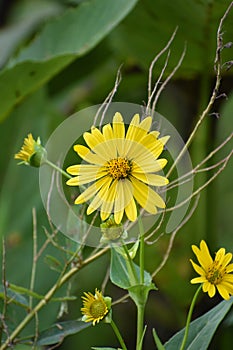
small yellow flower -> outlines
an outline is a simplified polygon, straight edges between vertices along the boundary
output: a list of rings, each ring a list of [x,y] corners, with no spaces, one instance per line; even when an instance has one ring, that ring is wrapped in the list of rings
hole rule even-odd
[[[39,137],[37,138],[37,142],[33,137],[31,133],[24,139],[24,143],[20,151],[16,154],[15,154],[14,158],[23,161],[18,164],[24,164],[33,166],[38,167],[40,166],[42,161],[46,158],[46,150],[42,147],[41,142]]]
[[[200,266],[195,263],[190,259],[191,262],[194,269],[200,276],[191,280],[191,283],[203,283],[202,288],[204,292],[208,292],[209,297],[213,297],[216,292],[216,287],[220,294],[224,299],[228,300],[233,293],[233,274],[229,273],[233,271],[233,263],[229,264],[232,259],[232,254],[230,253],[225,254],[225,249],[223,248],[219,249],[216,254],[214,261],[209,252],[208,246],[203,239],[200,244],[200,249],[196,246],[192,244],[192,249],[196,256],[201,266]]]
[[[84,292],[84,296],[82,296],[83,302],[83,307],[81,308],[81,312],[82,312],[84,316],[83,316],[82,320],[86,322],[92,322],[94,326],[96,322],[97,323],[105,317],[109,311],[108,304],[107,306],[106,298],[103,297],[101,292],[96,289],[95,290],[95,295],[89,292]]]
[[[68,167],[67,172],[75,176],[66,183],[71,186],[81,186],[85,184],[93,183],[87,188],[76,199],[74,204],[79,204],[90,201],[87,211],[88,216],[100,207],[100,212],[101,220],[104,221],[113,213],[116,224],[120,224],[125,213],[130,221],[135,221],[137,217],[137,203],[148,212],[152,214],[156,214],[157,208],[165,208],[164,200],[160,196],[151,186],[164,186],[168,184],[168,179],[155,173],[164,168],[167,162],[167,159],[158,159],[164,148],[165,143],[169,140],[169,136],[158,138],[159,132],[150,130],[153,119],[149,116],[141,121],[138,113],[134,115],[127,130],[121,114],[117,112],[113,118],[113,122],[103,126],[102,131],[93,126],[90,132],[85,132],[83,136],[88,147],[81,145],[75,145],[74,149],[86,163],[75,165]]]

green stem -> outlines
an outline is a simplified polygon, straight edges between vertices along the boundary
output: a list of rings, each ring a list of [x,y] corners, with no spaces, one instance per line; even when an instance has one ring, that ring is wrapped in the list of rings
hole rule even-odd
[[[47,160],[43,163],[48,165],[50,166],[54,169],[56,170],[66,177],[66,178],[71,179],[72,177],[62,169],[53,163],[48,160]]]
[[[144,258],[145,250],[144,233],[144,229],[141,217],[139,214],[138,221],[139,226],[140,244],[140,283],[143,284],[144,284]]]
[[[110,323],[115,334],[123,350],[127,350],[127,348],[123,339],[118,328],[114,322],[115,321],[111,320],[111,323]]]
[[[143,339],[142,340],[143,336],[144,320],[144,309],[145,305],[137,304],[137,341],[136,350],[140,350],[142,349]]]
[[[183,339],[180,349],[180,350],[184,350],[185,345],[188,337],[189,328],[191,320],[193,309],[198,296],[200,291],[202,287],[202,285],[201,284],[194,295],[192,302],[190,306],[189,312],[187,318],[185,329],[185,333]]]
[[[132,279],[133,285],[139,284],[138,283],[138,278],[135,267],[131,258],[129,254],[129,252],[127,246],[123,243],[122,245],[125,253],[127,257],[127,258],[126,262],[129,267],[128,271]]]

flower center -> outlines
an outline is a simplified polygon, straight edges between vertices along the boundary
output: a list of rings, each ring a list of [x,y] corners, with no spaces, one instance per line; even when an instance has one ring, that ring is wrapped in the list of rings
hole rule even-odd
[[[119,158],[115,158],[107,162],[106,167],[110,176],[114,179],[123,179],[127,177],[130,173],[131,169],[131,165],[130,161],[125,158],[117,157]]]
[[[206,279],[212,284],[216,285],[220,283],[221,283],[222,280],[224,275],[225,271],[221,269],[221,264],[219,267],[218,262],[219,261],[214,261],[212,265],[208,268],[206,276]]]
[[[94,300],[96,301],[93,301],[90,307],[90,313],[94,320],[95,319],[99,319],[103,318],[106,314],[107,312],[107,308],[104,302],[99,300]]]

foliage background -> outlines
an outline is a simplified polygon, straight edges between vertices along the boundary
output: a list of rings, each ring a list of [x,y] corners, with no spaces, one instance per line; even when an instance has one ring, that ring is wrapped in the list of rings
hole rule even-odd
[[[6,265],[7,281],[29,287],[32,255],[32,208],[36,207],[39,245],[45,241],[43,226],[48,227],[46,214],[41,202],[38,183],[38,169],[18,167],[12,156],[21,146],[23,138],[31,132],[45,143],[54,129],[67,117],[85,107],[102,102],[113,86],[118,68],[122,65],[122,81],[115,97],[115,101],[142,103],[147,99],[148,68],[152,59],[165,45],[177,25],[179,30],[172,45],[167,74],[174,68],[187,42],[187,53],[182,65],[161,96],[157,110],[174,125],[185,140],[189,134],[197,116],[208,100],[214,80],[214,63],[216,43],[216,33],[219,21],[231,1],[183,0],[168,1],[156,0],[123,1],[105,0],[42,0],[12,0],[0,2],[0,150],[1,183],[0,202],[0,235],[6,239]],[[174,248],[166,266],[158,275],[155,281],[160,291],[151,293],[146,312],[148,329],[155,327],[164,342],[183,326],[188,306],[195,289],[189,282],[192,275],[189,259],[192,255],[190,245],[199,243],[200,239],[206,239],[213,252],[223,245],[229,251],[233,251],[232,228],[232,161],[214,183],[203,192],[197,211],[175,240]],[[224,70],[221,92],[227,93],[228,99],[221,98],[216,102],[214,112],[220,113],[219,119],[212,115],[207,118],[190,150],[194,165],[227,136],[232,128],[232,113],[233,103],[231,71]],[[95,345],[105,345],[118,346],[107,325],[101,324],[66,339],[61,349],[89,349]],[[108,254],[93,264],[84,268],[72,282],[72,293],[79,296],[84,291],[100,287],[107,270],[109,259]],[[114,308],[114,316],[128,344],[133,348],[135,324],[135,310],[129,301]],[[228,349],[233,340],[232,328],[233,314],[221,325],[209,349]],[[39,262],[35,289],[40,293],[45,293],[57,275],[46,263],[44,255]],[[146,267],[150,272],[162,259],[169,237],[165,237],[156,244],[146,248]],[[58,304],[51,304],[40,313],[40,329],[44,329],[57,320]],[[216,297],[210,300],[204,294],[196,310],[195,317],[208,310],[220,300]],[[233,14],[231,12],[224,25],[224,42],[233,41],[233,31],[232,26]],[[80,298],[76,302],[72,302],[69,313],[63,319],[74,319],[80,317]],[[106,293],[116,299],[122,292],[108,284]],[[232,60],[233,48],[223,50],[223,61]],[[22,317],[22,310],[12,310],[12,324]],[[160,72],[166,57],[162,57],[155,69],[155,79]],[[145,349],[151,348],[151,336],[147,333]],[[58,255],[54,248],[49,248],[46,254]],[[204,175],[196,181],[200,184],[206,179]],[[24,333],[30,335],[32,325]],[[58,239],[66,241],[62,235]]]

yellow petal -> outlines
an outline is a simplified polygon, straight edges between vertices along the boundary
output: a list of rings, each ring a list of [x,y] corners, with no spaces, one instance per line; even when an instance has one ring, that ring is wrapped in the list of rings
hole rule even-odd
[[[233,263],[232,263],[227,266],[226,267],[226,272],[228,273],[233,271]]]
[[[92,132],[91,133],[87,132],[84,133],[83,136],[84,139],[89,148],[92,149],[97,145],[100,143],[104,142],[104,138],[100,131],[96,128],[92,128]]]
[[[113,119],[113,128],[114,138],[117,139],[123,139],[125,136],[125,126],[123,122],[123,119],[121,114],[117,112],[114,116]]]
[[[93,212],[99,208],[102,204],[106,196],[106,194],[109,189],[109,187],[111,183],[112,179],[109,177],[110,178],[106,178],[104,183],[98,192],[95,196],[91,203],[89,205],[87,211],[87,215],[91,214]]]
[[[96,194],[106,182],[106,179],[104,178],[100,178],[102,179],[98,180],[93,184],[89,187],[76,198],[75,203],[76,204],[80,204],[86,202]]]
[[[154,191],[151,188],[135,178],[130,177],[131,180],[134,188],[134,194],[133,192],[134,197],[139,204],[143,208],[147,211],[152,214],[155,214],[157,211],[156,206],[161,208],[165,208],[165,204],[162,198]]]
[[[139,120],[140,122],[140,118],[138,114],[135,114],[130,124],[126,134],[126,139],[128,140],[135,141],[139,141],[147,132],[146,130],[141,127],[140,128]]]
[[[204,276],[205,274],[205,272],[202,267],[201,267],[195,263],[190,259],[190,263],[191,262],[194,269],[199,275]]]
[[[102,155],[98,155],[93,153],[86,147],[82,145],[76,145],[75,144],[74,149],[82,159],[83,159],[89,163],[94,164],[103,165],[106,161],[106,160]]]
[[[193,251],[197,257],[198,261],[205,271],[207,271],[209,266],[213,263],[213,259],[211,257],[207,246],[204,240],[202,240],[200,244],[200,250],[197,246],[193,245],[192,248]]]
[[[107,141],[114,138],[113,132],[112,128],[110,124],[107,124],[103,126],[102,130],[105,141]]]
[[[134,198],[132,198],[129,204],[125,207],[125,211],[126,215],[130,221],[134,222],[137,218],[137,209],[136,204]]]
[[[78,177],[74,177],[70,179],[66,182],[67,185],[72,186],[78,186]]]
[[[165,136],[160,138],[159,137],[159,141],[163,143],[164,146],[168,141],[170,138],[170,136]]]
[[[193,278],[190,282],[193,284],[198,283],[202,283],[206,282],[206,281],[205,277],[201,276],[203,277],[199,277]]]
[[[107,219],[111,213],[113,208],[114,201],[116,196],[116,190],[117,180],[114,180],[111,185],[107,193],[106,198],[105,197],[102,205],[101,208],[101,218],[103,221]]]
[[[222,297],[223,299],[228,300],[230,299],[230,297],[228,289],[226,288],[221,284],[219,285],[217,285],[217,289],[219,293]]]
[[[225,268],[229,263],[232,259],[232,253],[227,253],[226,255],[224,251],[224,253],[225,254],[222,258],[220,262],[219,260],[219,267],[221,264],[221,269],[224,270]],[[216,259],[217,261],[217,256]],[[224,250],[225,252],[225,249]]]
[[[211,284],[209,284],[208,291],[209,298],[210,296],[211,298],[215,295],[216,291],[216,289],[215,285]]]
[[[143,166],[142,166],[136,162],[133,161],[132,164],[132,174],[133,172],[142,173],[153,173],[162,170],[167,163],[167,160],[165,159],[160,159],[153,161],[149,161],[146,163],[143,162]]]
[[[153,174],[149,174],[139,173],[133,172],[132,176],[137,178],[138,180],[143,181],[143,182],[152,186],[164,186],[168,184],[169,182],[167,178],[162,176]]]
[[[114,218],[117,224],[121,222],[123,215],[125,207],[128,205],[133,197],[133,188],[132,183],[127,179],[123,179],[125,180],[120,180],[117,182],[116,191],[115,203],[114,208]]]
[[[152,122],[152,118],[149,116],[145,118],[144,118],[139,125],[140,127],[141,128],[148,132],[150,130]]]

